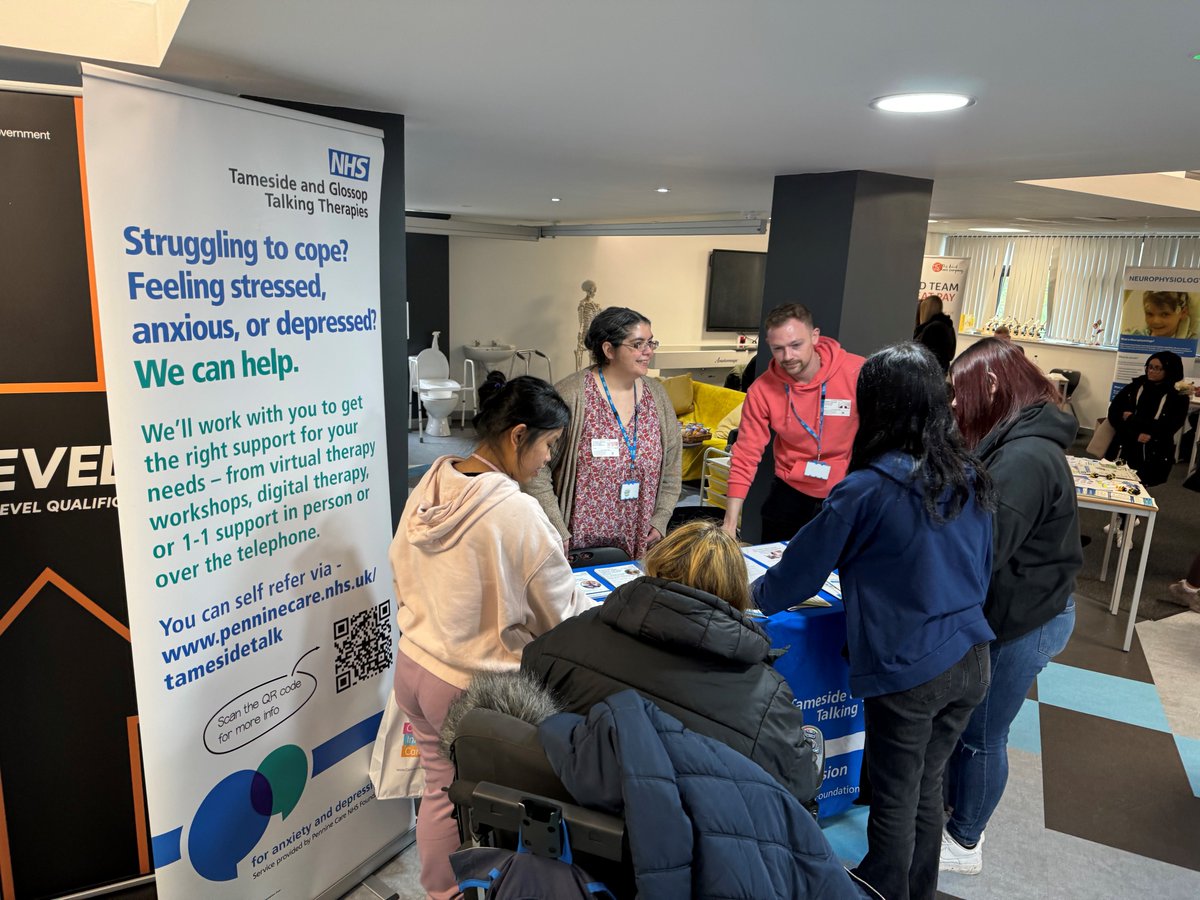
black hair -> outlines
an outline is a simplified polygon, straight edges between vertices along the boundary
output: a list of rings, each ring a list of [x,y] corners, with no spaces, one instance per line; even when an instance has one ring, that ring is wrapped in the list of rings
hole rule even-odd
[[[888,451],[900,451],[916,458],[918,476],[924,483],[924,506],[935,523],[955,518],[968,502],[973,485],[977,503],[986,510],[994,507],[994,490],[985,469],[965,447],[952,415],[946,378],[934,355],[925,346],[906,341],[883,349],[868,358],[860,371],[857,386],[859,425],[853,445],[849,471],[865,468]],[[949,496],[944,517],[938,507],[948,490]]]
[[[591,322],[584,340],[584,345],[591,353],[595,364],[602,368],[608,364],[603,347],[605,342],[611,343],[614,347],[622,343],[632,328],[639,324],[651,325],[650,320],[643,315],[631,309],[623,307],[607,307],[596,314]]]
[[[1183,379],[1183,364],[1180,356],[1170,351],[1159,351],[1149,355],[1146,360],[1146,367],[1153,360],[1158,360],[1164,369],[1164,377],[1163,382],[1172,385]]]
[[[486,375],[484,382],[477,388],[477,393],[480,409],[503,387],[506,382],[506,378],[505,374],[497,370],[490,370]]]
[[[567,404],[549,383],[539,378],[526,375],[504,382],[502,374],[495,372],[488,374],[488,380],[480,388],[480,409],[472,421],[482,445],[496,445],[508,431],[519,425],[526,425],[527,431],[524,441],[526,447],[543,433],[565,428],[571,419]],[[484,389],[493,383],[493,389],[485,394]],[[501,382],[496,384],[493,375],[499,376]]]

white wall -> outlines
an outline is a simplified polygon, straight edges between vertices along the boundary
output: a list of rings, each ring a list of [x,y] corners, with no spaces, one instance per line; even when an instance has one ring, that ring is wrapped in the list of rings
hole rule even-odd
[[[733,333],[706,332],[703,327],[709,250],[716,249],[767,251],[767,236],[568,237],[532,242],[450,237],[449,244],[450,328],[456,345],[448,350],[454,375],[462,374],[462,345],[473,341],[513,343],[522,348],[536,348],[550,356],[556,381],[573,371],[578,324],[577,305],[584,295],[579,285],[588,278],[597,284],[596,302],[602,307],[614,305],[631,307],[651,319],[655,337],[664,344],[729,343],[737,339]],[[529,372],[545,378],[545,363],[535,358]]]

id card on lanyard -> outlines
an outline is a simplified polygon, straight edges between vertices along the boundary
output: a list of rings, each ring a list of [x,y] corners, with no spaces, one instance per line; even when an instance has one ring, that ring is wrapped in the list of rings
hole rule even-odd
[[[821,449],[825,411],[826,383],[822,381],[818,404],[818,425],[815,431],[797,412],[792,401],[790,385],[785,384],[785,393],[787,397],[789,408],[793,416],[800,425],[813,439],[816,443],[817,451],[815,460],[811,460],[806,463],[804,474],[809,477],[821,480],[828,480],[831,473],[831,468],[828,464],[821,461]]]
[[[640,484],[636,476],[636,458],[638,437],[637,433],[638,419],[636,381],[634,385],[634,398],[632,421],[632,440],[623,423],[617,411],[602,371],[598,374],[611,410],[617,423],[629,453],[630,465],[629,476],[621,483],[619,497],[621,501],[636,500],[640,493]]]

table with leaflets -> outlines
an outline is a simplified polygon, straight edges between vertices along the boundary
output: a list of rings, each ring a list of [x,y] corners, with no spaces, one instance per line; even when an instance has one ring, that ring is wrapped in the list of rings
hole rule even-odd
[[[1146,524],[1122,650],[1129,652],[1158,508],[1156,503],[1131,469],[1123,463],[1077,457],[1067,457],[1074,479],[1079,507],[1110,513],[1110,521],[1105,540],[1105,549],[1100,578],[1102,582],[1106,581],[1114,542],[1118,527],[1122,529],[1125,536],[1119,547],[1115,581],[1110,601],[1110,615],[1117,615],[1133,539],[1135,519],[1145,517]]]
[[[797,598],[797,606],[760,620],[774,647],[787,651],[775,662],[775,668],[786,679],[795,697],[795,704],[803,710],[805,723],[817,726],[825,738],[825,778],[817,797],[821,819],[848,810],[857,796],[864,747],[865,713],[861,699],[850,697],[848,663],[842,653],[846,640],[845,612],[837,573],[828,579],[815,599]],[[618,564],[576,568],[575,575],[582,589],[592,598],[603,601],[612,589],[645,574],[636,561]],[[783,542],[742,548],[748,579],[754,581],[779,560],[785,546]]]

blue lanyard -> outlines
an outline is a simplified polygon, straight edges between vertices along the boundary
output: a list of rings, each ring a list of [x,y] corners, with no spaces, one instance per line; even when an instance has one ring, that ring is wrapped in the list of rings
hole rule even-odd
[[[632,442],[618,414],[602,371],[597,371],[610,407],[618,424],[622,437],[629,452],[631,471],[635,465],[637,449],[637,404],[636,381],[634,385],[634,404],[632,420],[633,437]]]
[[[817,446],[817,460],[820,460],[824,419],[825,415],[824,406],[827,382],[822,382],[819,397],[819,411],[818,428],[815,432],[796,411],[790,395],[790,385],[785,384],[785,392],[790,410],[797,421],[814,440]]]

